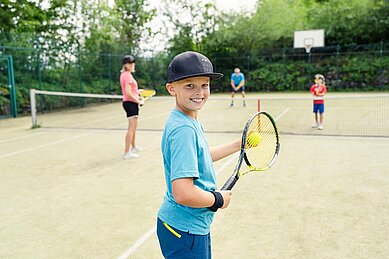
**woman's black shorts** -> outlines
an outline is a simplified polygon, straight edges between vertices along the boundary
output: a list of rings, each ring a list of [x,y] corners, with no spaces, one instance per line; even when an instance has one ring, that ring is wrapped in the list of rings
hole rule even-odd
[[[139,115],[139,105],[130,101],[124,101],[122,104],[124,109],[126,112],[127,118],[136,117],[140,116]]]

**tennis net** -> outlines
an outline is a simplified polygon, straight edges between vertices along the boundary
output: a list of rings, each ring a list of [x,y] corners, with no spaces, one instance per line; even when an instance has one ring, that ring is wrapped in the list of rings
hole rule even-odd
[[[325,109],[323,121],[323,130],[319,130],[311,126],[315,124],[315,117],[313,111],[313,102],[311,97],[285,98],[261,98],[260,103],[261,109],[268,110],[274,114],[281,114],[282,118],[279,119],[278,125],[282,133],[312,135],[325,135],[362,136],[366,136],[389,137],[389,94],[352,94],[350,95],[330,95],[324,98],[324,105]]]
[[[282,93],[278,94],[256,93],[250,93],[246,96],[244,107],[242,98],[234,98],[234,105],[230,107],[232,97],[228,94],[212,94],[207,103],[199,114],[199,119],[208,133],[241,133],[245,123],[251,115],[259,110],[268,111],[275,119],[281,134],[319,135],[342,136],[362,136],[389,137],[389,93],[353,94],[328,94],[325,98],[324,129],[311,128],[315,121],[312,109],[313,104],[312,97],[306,95]],[[127,130],[128,123],[121,105],[122,95],[108,95],[69,93],[31,90],[31,109],[33,126],[52,128],[108,130]],[[138,129],[142,131],[162,131],[170,112],[175,107],[175,101],[173,97],[161,96],[155,96],[146,101],[145,105],[140,108],[140,115]]]

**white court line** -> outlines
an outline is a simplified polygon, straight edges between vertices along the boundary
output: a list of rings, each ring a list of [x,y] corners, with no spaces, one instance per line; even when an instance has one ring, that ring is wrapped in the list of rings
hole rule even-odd
[[[282,117],[288,112],[289,112],[290,108],[289,107],[287,108],[280,114],[275,118],[275,121],[277,121]]]
[[[118,116],[113,116],[103,119],[98,119],[91,121],[84,122],[72,125],[71,127],[78,127],[83,126],[94,123],[99,122],[107,121],[111,121],[111,123],[119,124],[119,123],[115,123],[120,121],[120,125],[121,124],[128,124],[127,119],[123,116],[125,115],[116,115]],[[151,120],[150,119],[158,118],[163,115],[170,113],[171,112],[165,112],[161,113],[155,114],[153,116],[149,116],[145,118],[142,117],[140,114],[139,121]]]
[[[146,241],[156,232],[156,225],[155,225],[149,230],[140,238],[127,250],[117,259],[127,259],[134,252]],[[234,155],[217,170],[216,175],[217,175],[233,162],[235,160],[236,160],[237,155]],[[291,109],[288,107],[280,114],[275,118],[275,121],[279,120],[282,116],[283,116]]]
[[[97,122],[110,121],[108,120],[114,119],[115,122],[119,117],[123,117],[124,116],[115,115],[117,116],[112,116],[107,118],[101,119],[101,118],[93,120],[92,120],[85,122],[74,124],[71,126],[69,127],[78,127],[83,126]]]
[[[0,154],[0,159],[11,156],[34,150],[57,144],[65,142],[71,140],[83,137],[98,132],[89,132],[87,133],[78,135],[68,138],[63,139],[56,141],[51,142],[37,146],[30,148],[24,149],[17,151],[1,155]]]
[[[112,124],[122,126],[122,125],[126,125],[127,127],[128,121],[124,116],[125,115],[118,115],[116,116],[112,116],[107,118],[101,119],[97,119],[90,121],[74,124],[68,127],[71,128],[75,128],[84,126],[98,122],[104,122],[106,121],[111,123]],[[161,116],[164,116],[170,113],[171,112],[165,112],[161,113],[155,114],[154,115],[146,117],[142,117],[142,113],[139,118],[139,123],[142,123],[142,121],[145,121],[153,119],[158,118]]]
[[[156,232],[156,226],[155,224],[152,228],[139,239],[134,243],[134,245],[129,248],[125,253],[121,255],[118,259],[126,259],[139,247],[148,239]]]
[[[16,141],[22,139],[31,137],[44,134],[46,133],[45,131],[41,132],[33,133],[20,136],[3,140],[0,140],[0,144],[3,143],[12,141]],[[71,126],[69,127],[77,127],[85,125],[96,122],[107,120],[111,118],[119,117],[117,116],[112,116],[114,117],[110,117],[107,119],[100,119],[92,121],[89,121],[85,123],[74,124]],[[0,157],[1,159],[1,155]],[[44,130],[44,127],[43,128]]]
[[[108,121],[112,119],[114,119],[112,123],[114,123],[119,124],[118,121],[122,122],[124,120],[125,122],[121,123],[120,125],[127,125],[128,123],[126,119],[122,117],[121,115],[119,120],[118,117],[120,116],[113,116],[105,119],[99,119],[91,121],[75,124],[71,125],[70,128],[76,128],[82,126],[83,126],[97,122]],[[8,142],[16,141],[27,138],[32,137],[39,135],[41,135],[46,133],[45,131],[41,132],[26,134],[24,135],[11,138],[2,140],[0,140],[0,144]],[[147,117],[146,118],[140,117],[140,124],[142,120],[143,121],[154,119],[168,114],[168,112],[164,112],[164,113],[155,114],[155,115]],[[45,129],[44,125],[41,130]]]
[[[22,139],[31,137],[39,135],[44,134],[44,132],[40,132],[38,133],[30,133],[20,136],[16,137],[3,140],[0,140],[0,144],[3,143],[12,141],[16,141]]]
[[[155,234],[156,230],[156,225],[155,225],[149,230],[140,238],[117,259],[127,259],[133,253],[145,242],[152,236]],[[235,160],[237,159],[237,155],[233,155],[230,159],[223,164],[216,172],[216,176],[217,175],[221,172]]]
[[[11,156],[38,149],[49,146],[64,142],[92,134],[99,132],[100,131],[95,131],[84,134],[78,135],[72,137],[57,141],[51,142],[37,146],[13,152],[0,155],[0,159]],[[85,123],[74,124],[70,127],[77,127],[100,121],[106,121],[110,119],[114,118],[114,121],[117,121],[118,116],[114,116],[106,119],[96,119],[98,120],[89,121]],[[17,137],[0,141],[0,143],[8,142],[11,141],[18,140],[20,139],[43,134],[45,132],[40,132],[35,134],[20,136],[22,137]],[[147,117],[141,120],[147,120],[152,119],[168,113],[165,112],[163,113],[155,114],[155,115]]]

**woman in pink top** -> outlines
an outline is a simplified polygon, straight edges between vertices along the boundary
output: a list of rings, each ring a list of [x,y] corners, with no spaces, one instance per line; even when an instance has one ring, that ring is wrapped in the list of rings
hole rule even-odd
[[[126,55],[123,59],[123,68],[121,72],[120,79],[121,88],[123,97],[123,107],[126,113],[128,120],[128,128],[125,139],[125,148],[123,156],[123,159],[128,159],[140,156],[137,154],[140,150],[135,144],[135,140],[136,130],[138,122],[139,112],[139,105],[143,105],[144,101],[139,97],[138,92],[138,86],[137,82],[132,75],[135,70],[135,58],[130,55]]]

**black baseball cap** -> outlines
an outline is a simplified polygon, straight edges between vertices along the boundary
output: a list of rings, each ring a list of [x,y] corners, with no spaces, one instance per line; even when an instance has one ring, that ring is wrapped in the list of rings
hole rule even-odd
[[[191,77],[204,76],[210,77],[211,80],[220,78],[224,75],[220,73],[213,73],[213,66],[210,60],[205,56],[199,53],[191,51],[187,51],[182,53],[175,56],[171,62],[168,67],[167,73],[168,83],[172,83],[173,82]]]
[[[135,62],[135,58],[131,55],[125,55],[123,58],[123,65],[126,64],[130,63],[134,63]]]

